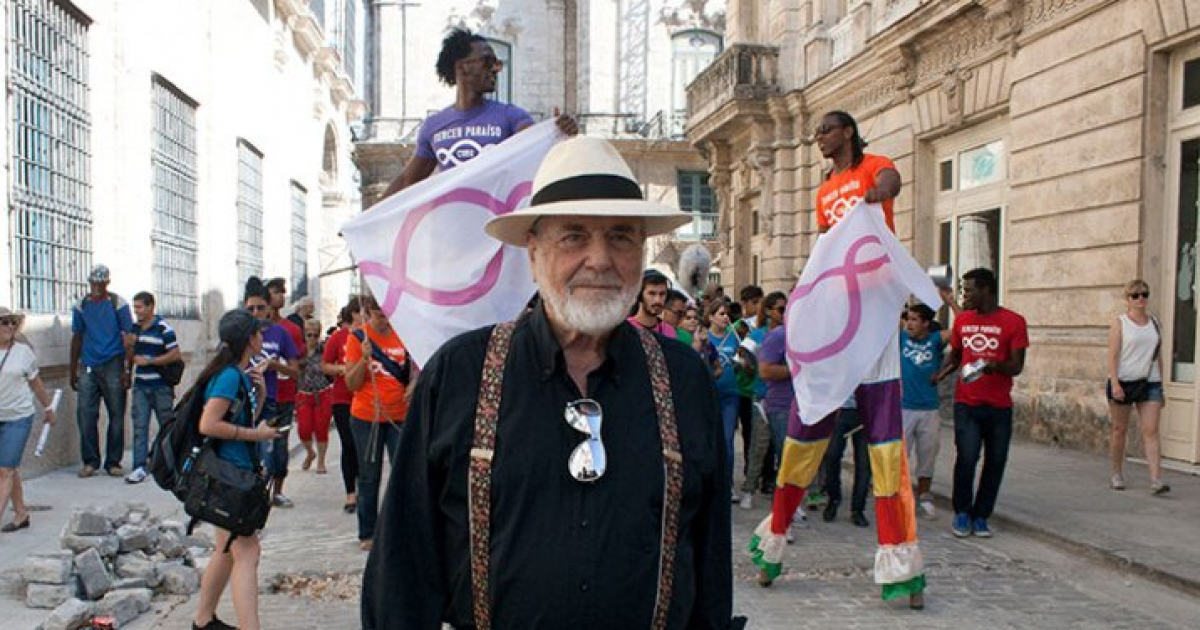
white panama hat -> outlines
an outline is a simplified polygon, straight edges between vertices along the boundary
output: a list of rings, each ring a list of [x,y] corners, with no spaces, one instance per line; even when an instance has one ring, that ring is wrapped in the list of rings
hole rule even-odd
[[[508,244],[525,247],[527,235],[538,218],[551,216],[624,217],[644,219],[645,236],[662,234],[684,225],[692,220],[691,216],[674,208],[645,200],[641,188],[624,160],[613,146],[605,140],[581,135],[560,142],[549,151],[539,168],[533,182],[533,196],[529,206],[492,219],[485,225],[486,232],[494,238]]]

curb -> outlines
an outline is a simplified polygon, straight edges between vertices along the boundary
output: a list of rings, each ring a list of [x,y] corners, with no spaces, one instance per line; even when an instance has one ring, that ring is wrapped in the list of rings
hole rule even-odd
[[[1042,542],[1056,546],[1113,569],[1140,577],[1161,585],[1169,587],[1193,597],[1200,597],[1200,581],[1171,572],[1113,552],[1104,548],[1065,536],[1055,531],[1024,520],[1011,517],[996,511],[989,520],[1002,524],[1007,529],[1029,536]],[[932,493],[940,507],[946,509],[948,514],[953,514],[951,496],[935,491]]]

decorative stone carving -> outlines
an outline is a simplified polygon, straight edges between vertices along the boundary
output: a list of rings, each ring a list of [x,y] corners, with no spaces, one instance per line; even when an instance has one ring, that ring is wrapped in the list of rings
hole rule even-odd
[[[917,80],[936,80],[954,68],[972,65],[971,60],[978,58],[985,49],[995,46],[996,38],[993,34],[995,26],[986,20],[984,10],[977,8],[965,13],[961,18],[940,26],[939,31],[929,44],[921,45],[917,51],[920,62],[917,67]]]
[[[1029,0],[1025,3],[1024,10],[1024,22],[1030,24],[1047,21],[1073,8],[1080,3],[1080,0]]]
[[[1015,55],[1017,51],[1017,38],[1022,29],[1024,13],[1022,9],[1025,0],[999,0],[988,8],[984,19],[992,25],[994,38],[998,43],[1007,44],[1010,55]]]
[[[759,230],[765,235],[769,243],[774,237],[774,217],[773,180],[775,159],[773,150],[762,145],[751,148],[745,160],[748,169],[755,173],[757,181],[757,186],[761,191],[759,217]]]
[[[972,76],[972,72],[956,68],[947,72],[940,88],[946,99],[947,123],[951,126],[956,126],[961,124],[964,116],[963,107],[964,98],[963,87],[966,81]]]
[[[677,0],[669,3],[661,8],[657,21],[666,26],[673,32],[698,28],[723,33],[725,29],[725,18],[724,3],[713,0]]]

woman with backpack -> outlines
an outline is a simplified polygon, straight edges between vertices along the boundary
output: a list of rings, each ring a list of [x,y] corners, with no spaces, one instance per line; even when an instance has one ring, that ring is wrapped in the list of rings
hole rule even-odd
[[[34,397],[45,409],[45,424],[54,424],[54,411],[50,406],[51,400],[40,378],[36,357],[31,347],[24,340],[20,333],[25,315],[0,306],[0,515],[11,498],[14,519],[0,527],[0,532],[9,533],[30,527],[30,519],[24,500],[19,468],[35,416]]]
[[[260,468],[256,444],[281,437],[280,430],[265,424],[255,426],[266,394],[262,369],[266,363],[247,369],[251,358],[262,351],[262,329],[272,323],[257,318],[247,310],[237,309],[226,313],[219,322],[220,347],[217,354],[204,369],[187,396],[202,391],[205,401],[199,424],[200,433],[214,440],[217,457],[245,470]],[[258,536],[237,536],[230,541],[231,533],[217,526],[214,553],[204,572],[201,582],[199,602],[193,623],[193,630],[223,630],[235,627],[221,621],[215,617],[216,607],[227,583],[232,581],[232,598],[240,629],[255,630],[259,629],[257,570],[261,550]],[[250,404],[242,404],[246,397],[248,391]]]

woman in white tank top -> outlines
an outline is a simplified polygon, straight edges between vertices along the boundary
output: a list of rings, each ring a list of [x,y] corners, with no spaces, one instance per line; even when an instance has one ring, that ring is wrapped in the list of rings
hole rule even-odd
[[[1116,318],[1110,327],[1108,350],[1108,374],[1107,395],[1112,424],[1110,451],[1112,474],[1110,485],[1114,490],[1124,490],[1123,466],[1126,436],[1132,410],[1136,406],[1140,421],[1146,457],[1149,463],[1152,494],[1161,495],[1171,489],[1162,481],[1159,423],[1162,408],[1165,403],[1162,385],[1161,331],[1158,323],[1147,311],[1149,292],[1148,284],[1139,278],[1126,283],[1124,292],[1127,310]],[[1144,387],[1135,381],[1146,380]]]

